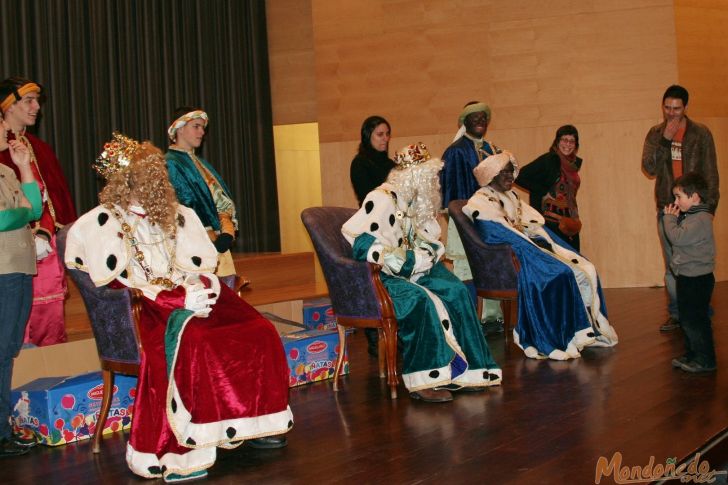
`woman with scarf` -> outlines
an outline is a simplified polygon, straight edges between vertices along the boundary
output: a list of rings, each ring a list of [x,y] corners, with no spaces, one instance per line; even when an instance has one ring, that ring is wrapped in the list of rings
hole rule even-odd
[[[579,145],[579,137],[577,129],[572,124],[559,127],[549,151],[521,169],[515,183],[530,192],[530,205],[544,216],[546,226],[565,242],[572,246],[578,253],[580,249],[579,233],[582,226],[579,216],[576,197],[580,184],[579,172],[583,160],[577,156]]]
[[[588,346],[610,347],[618,342],[617,334],[608,321],[599,279],[593,264],[554,237],[544,225],[544,217],[529,205],[521,201],[512,187],[518,172],[517,161],[511,153],[505,151],[482,160],[473,172],[481,187],[469,200],[462,212],[470,217],[484,242],[490,244],[509,244],[519,261],[518,284],[518,323],[514,331],[514,341],[529,358],[563,360],[579,357],[582,349]]]
[[[342,233],[352,246],[354,259],[382,265],[381,279],[392,300],[398,325],[398,337],[402,345],[402,377],[411,397],[428,402],[452,401],[451,391],[482,391],[488,386],[500,384],[502,373],[491,356],[467,289],[441,262],[445,247],[439,242],[440,227],[436,219],[440,204],[439,172],[443,166],[440,160],[431,158],[425,146],[420,143],[408,146],[396,155],[395,164],[386,181],[366,196],[360,209],[342,226]]]
[[[127,463],[135,474],[148,478],[162,477],[167,483],[204,477],[215,461],[217,448],[234,448],[244,443],[255,448],[279,448],[286,445],[285,433],[293,426],[292,415],[288,403],[288,369],[281,341],[273,325],[224,285],[214,273],[218,260],[218,253],[196,213],[177,202],[174,189],[170,184],[161,151],[149,143],[140,143],[116,133],[94,166],[109,181],[98,197],[101,204],[82,216],[68,232],[65,259],[65,265],[88,273],[94,284],[136,288],[143,292],[139,337],[143,350],[131,432],[126,454]]]

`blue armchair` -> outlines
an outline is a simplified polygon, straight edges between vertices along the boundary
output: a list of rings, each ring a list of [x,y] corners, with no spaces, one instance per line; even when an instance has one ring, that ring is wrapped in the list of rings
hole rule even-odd
[[[518,301],[517,280],[520,264],[509,244],[487,244],[482,241],[471,220],[464,214],[462,210],[467,201],[463,200],[454,200],[449,203],[448,207],[449,215],[453,220],[460,236],[471,270],[478,297],[496,300],[500,300],[503,310],[505,325],[513,323],[512,301]],[[482,303],[479,298],[478,311],[479,316]]]
[[[335,207],[316,207],[305,209],[300,217],[310,236],[321,265],[328,288],[332,306],[337,318],[341,353],[337,361],[334,379],[334,390],[338,392],[338,380],[346,347],[346,327],[368,328],[377,328],[379,333],[379,368],[380,378],[385,376],[384,369],[386,364],[386,375],[391,398],[396,400],[398,383],[397,368],[397,323],[392,303],[388,293],[381,282],[379,274],[380,266],[367,262],[357,261],[352,258],[352,248],[341,233],[341,227],[355,213],[355,209]]]

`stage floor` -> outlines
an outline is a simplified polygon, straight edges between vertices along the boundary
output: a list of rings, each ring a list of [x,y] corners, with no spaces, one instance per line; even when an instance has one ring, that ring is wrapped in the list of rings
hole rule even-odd
[[[561,362],[527,360],[512,343],[505,345],[502,336],[489,339],[490,347],[504,371],[503,385],[480,394],[459,394],[451,404],[428,404],[411,400],[401,385],[399,400],[389,401],[384,384],[376,375],[376,360],[367,356],[363,333],[359,332],[351,339],[351,375],[343,379],[343,389],[335,394],[328,382],[292,389],[289,397],[296,423],[289,435],[289,446],[283,450],[263,451],[242,448],[221,452],[217,463],[210,471],[207,483],[439,483],[594,484],[596,463],[600,455],[610,459],[616,451],[621,453],[623,466],[646,466],[653,455],[655,464],[686,457],[728,427],[728,325],[728,281],[716,284],[713,321],[720,369],[716,375],[691,376],[672,368],[669,361],[682,351],[682,333],[661,334],[657,329],[665,318],[663,289],[606,289],[610,320],[620,335],[620,343],[614,349],[588,349],[580,360]],[[101,455],[93,456],[88,441],[59,448],[40,447],[26,456],[3,460],[2,483],[139,483],[147,481],[133,476],[125,465],[125,435],[119,434],[105,439]],[[711,468],[726,468],[728,457],[713,453]],[[600,483],[615,483],[610,477]]]

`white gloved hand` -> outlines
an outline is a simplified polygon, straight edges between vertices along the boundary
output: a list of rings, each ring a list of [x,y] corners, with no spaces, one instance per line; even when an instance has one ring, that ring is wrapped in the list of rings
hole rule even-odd
[[[49,242],[44,238],[36,235],[35,237],[36,259],[39,261],[45,258],[54,252]]]
[[[415,260],[415,264],[413,270],[413,274],[424,273],[428,271],[432,268],[433,264],[433,255],[428,251],[419,247],[414,249]]]
[[[185,284],[186,293],[184,307],[188,310],[192,311],[197,317],[206,318],[210,313],[217,298],[217,293],[214,297],[210,297],[214,290],[206,288],[199,280],[197,283],[191,284]]]

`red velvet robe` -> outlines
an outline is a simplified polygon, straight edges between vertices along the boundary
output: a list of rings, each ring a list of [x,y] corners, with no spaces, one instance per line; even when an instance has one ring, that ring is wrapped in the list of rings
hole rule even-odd
[[[293,424],[288,402],[288,368],[280,338],[272,325],[251,306],[239,298],[223,284],[220,296],[208,318],[190,317],[179,340],[174,366],[174,381],[170,387],[165,356],[165,332],[170,314],[184,305],[184,287],[161,292],[155,301],[144,298],[139,337],[144,351],[141,365],[127,459],[130,468],[137,474],[151,478],[170,473],[186,474],[209,467],[215,462],[215,446],[230,448],[240,445],[246,439],[286,433]]]

